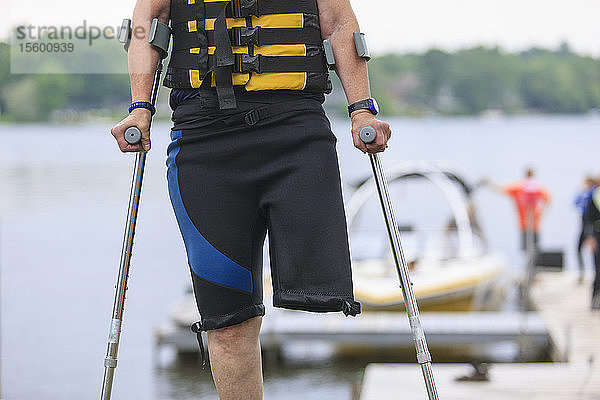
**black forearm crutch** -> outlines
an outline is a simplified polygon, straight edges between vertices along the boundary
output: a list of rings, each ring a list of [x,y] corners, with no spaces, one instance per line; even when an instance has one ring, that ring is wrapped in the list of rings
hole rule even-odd
[[[140,197],[146,157],[146,151],[141,151],[136,154],[127,217],[121,255],[119,272],[115,289],[114,302],[106,355],[104,363],[104,373],[101,396],[101,400],[110,400],[115,369],[117,365],[117,358],[128,277]],[[149,41],[159,52],[161,57],[155,74],[151,98],[151,103],[154,107],[157,100],[162,72],[162,62],[168,51],[170,36],[170,27],[154,19],[150,30]],[[123,22],[118,40],[125,44],[125,48],[127,52],[131,35],[131,21],[127,19]],[[126,129],[125,134],[125,140],[130,144],[137,144],[141,139],[141,132],[137,127],[133,126]]]
[[[400,237],[393,209],[389,195],[387,182],[382,165],[377,154],[368,154],[371,164],[375,181],[379,196],[384,217],[391,246],[393,256],[400,282],[416,350],[417,360],[421,367],[428,394],[430,400],[437,400],[438,396],[431,367],[431,357],[428,348],[424,332],[421,325],[418,308],[415,296],[413,291],[408,268],[406,263],[401,245]],[[373,127],[368,126],[361,129],[359,136],[362,141],[366,144],[372,143],[376,137],[376,132]]]

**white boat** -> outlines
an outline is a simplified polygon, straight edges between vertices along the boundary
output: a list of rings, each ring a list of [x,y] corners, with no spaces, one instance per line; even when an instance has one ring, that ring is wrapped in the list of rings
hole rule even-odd
[[[414,292],[421,310],[440,311],[480,311],[497,309],[503,300],[507,264],[504,258],[489,251],[477,220],[472,195],[472,189],[455,169],[440,163],[411,162],[396,165],[386,171],[388,181],[397,219],[404,222],[400,228],[405,257],[410,269]],[[371,178],[362,182],[347,203],[347,211],[351,246],[352,250],[355,296],[362,304],[364,310],[404,310],[404,303],[395,266],[391,257],[388,239],[380,209],[375,184]],[[426,222],[428,227],[417,229],[414,220],[406,222],[410,218]]]

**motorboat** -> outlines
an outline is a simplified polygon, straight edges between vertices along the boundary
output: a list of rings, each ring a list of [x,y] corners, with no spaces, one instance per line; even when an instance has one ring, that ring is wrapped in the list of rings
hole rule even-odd
[[[404,256],[409,267],[414,292],[421,310],[436,311],[478,311],[497,310],[503,302],[506,283],[507,262],[502,256],[489,250],[485,237],[477,218],[473,194],[476,187],[467,182],[454,166],[442,163],[424,162],[407,162],[394,165],[386,170],[389,189],[399,226]],[[356,190],[346,203],[356,299],[362,303],[364,310],[404,310],[404,302],[395,265],[392,258],[384,222],[380,209],[375,183],[371,177],[358,182]]]

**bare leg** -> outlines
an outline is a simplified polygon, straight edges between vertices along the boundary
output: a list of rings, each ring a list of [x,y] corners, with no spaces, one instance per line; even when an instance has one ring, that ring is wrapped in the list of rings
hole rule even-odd
[[[220,400],[261,400],[263,393],[262,364],[259,337],[262,317],[256,317],[239,324],[224,328],[207,331],[211,369]]]

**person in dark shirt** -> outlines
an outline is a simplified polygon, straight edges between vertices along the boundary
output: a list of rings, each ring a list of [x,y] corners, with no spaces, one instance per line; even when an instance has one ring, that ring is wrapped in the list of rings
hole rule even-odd
[[[583,216],[585,243],[591,249],[594,254],[595,272],[595,276],[592,289],[592,301],[591,306],[592,310],[600,310],[600,188],[596,187],[593,192],[591,197],[588,202],[586,210]]]
[[[579,283],[583,283],[584,273],[584,265],[583,254],[585,235],[583,217],[588,207],[589,202],[592,197],[594,190],[597,186],[596,180],[591,175],[585,176],[585,178],[582,190],[578,192],[573,203],[578,210],[582,219],[581,230],[577,244],[577,250],[578,264],[580,273],[579,278]]]

